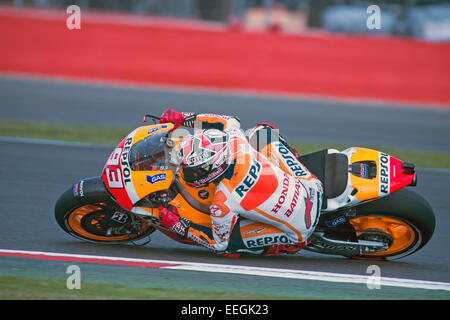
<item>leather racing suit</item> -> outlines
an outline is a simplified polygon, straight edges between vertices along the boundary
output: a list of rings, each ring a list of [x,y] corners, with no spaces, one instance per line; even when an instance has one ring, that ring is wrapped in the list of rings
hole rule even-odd
[[[271,126],[263,125],[256,126],[246,135],[240,128],[240,121],[234,117],[206,114],[187,114],[182,125],[203,129],[213,128],[225,131],[229,134],[232,159],[230,166],[217,186],[213,200],[209,208],[212,224],[212,238],[193,225],[188,226],[186,236],[195,242],[218,253],[227,253],[245,251],[253,251],[270,246],[302,246],[314,230],[319,218],[323,192],[322,183],[300,163],[295,154],[295,149],[290,148]],[[235,251],[230,247],[230,236],[237,227],[245,248]]]

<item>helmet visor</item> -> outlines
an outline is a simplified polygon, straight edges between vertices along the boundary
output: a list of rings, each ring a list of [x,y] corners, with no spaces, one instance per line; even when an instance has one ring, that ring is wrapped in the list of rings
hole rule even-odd
[[[221,166],[214,170],[211,170],[211,164],[205,168],[201,168],[200,166],[192,167],[186,166],[188,167],[182,167],[181,172],[184,181],[189,185],[193,187],[200,187],[205,186],[214,181],[223,175],[228,167],[228,165],[225,161]]]

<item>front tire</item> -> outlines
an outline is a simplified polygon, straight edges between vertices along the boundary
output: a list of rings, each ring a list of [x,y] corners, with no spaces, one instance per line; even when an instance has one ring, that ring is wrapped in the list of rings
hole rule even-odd
[[[72,187],[65,191],[59,198],[55,206],[55,218],[59,226],[67,233],[79,239],[91,242],[100,243],[120,243],[138,240],[148,236],[155,230],[148,221],[136,215],[131,217],[129,213],[122,213],[128,217],[123,217],[124,222],[110,220],[111,214],[115,207],[120,210],[117,204],[115,204],[107,193],[93,196],[75,197]]]

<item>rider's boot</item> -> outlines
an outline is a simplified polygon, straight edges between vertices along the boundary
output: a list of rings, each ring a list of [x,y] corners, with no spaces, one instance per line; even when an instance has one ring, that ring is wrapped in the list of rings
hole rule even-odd
[[[263,252],[263,256],[276,256],[280,254],[295,254],[301,250],[306,246],[309,244],[309,240],[304,241],[306,242],[300,242],[295,244],[287,245],[282,244],[276,245],[272,245],[266,249],[264,253]]]

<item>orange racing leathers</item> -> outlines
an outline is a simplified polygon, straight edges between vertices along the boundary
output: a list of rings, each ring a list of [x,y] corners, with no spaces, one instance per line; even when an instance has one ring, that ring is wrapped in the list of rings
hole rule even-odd
[[[230,143],[232,158],[230,167],[216,187],[214,198],[209,209],[211,217],[213,239],[191,226],[188,231],[187,237],[199,244],[211,249],[217,253],[230,252],[229,248],[230,238],[233,228],[240,228],[242,240],[247,249],[252,249],[278,245],[297,245],[305,242],[313,231],[318,220],[321,206],[323,190],[321,182],[300,163],[283,139],[270,139],[256,149],[249,143],[249,139],[240,128],[240,122],[236,118],[224,116],[200,114],[191,116],[184,120],[192,121],[191,125],[201,129],[214,128],[226,131],[230,136]],[[250,132],[250,136],[260,128],[256,127]],[[238,221],[239,217],[247,219]],[[253,228],[248,227],[253,224]]]

